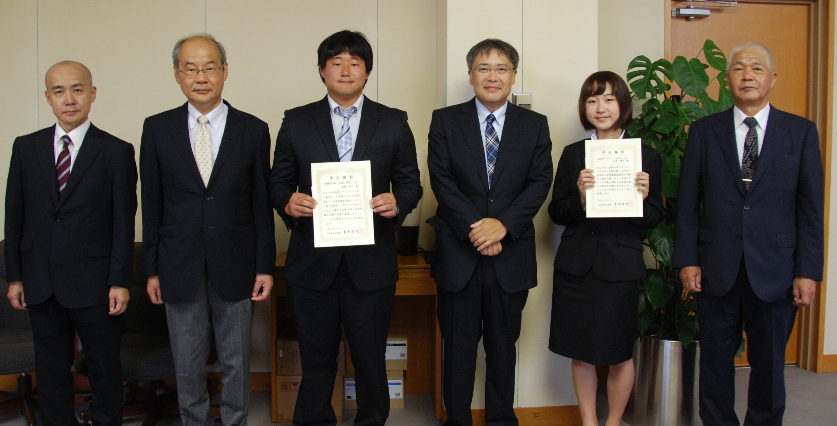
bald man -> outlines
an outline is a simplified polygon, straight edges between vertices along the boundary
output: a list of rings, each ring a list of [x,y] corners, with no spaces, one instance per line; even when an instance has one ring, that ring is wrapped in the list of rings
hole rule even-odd
[[[48,425],[76,425],[72,374],[74,332],[78,334],[88,361],[90,381],[94,396],[91,408],[95,425],[121,425],[123,405],[120,353],[121,316],[128,304],[135,216],[137,174],[133,146],[93,126],[88,117],[96,92],[89,69],[78,62],[64,61],[52,66],[46,74],[46,99],[58,121],[55,125],[16,139],[13,147],[6,192],[5,219],[5,246],[6,278],[9,283],[7,297],[16,310],[29,310],[35,344],[35,356],[41,422]]]

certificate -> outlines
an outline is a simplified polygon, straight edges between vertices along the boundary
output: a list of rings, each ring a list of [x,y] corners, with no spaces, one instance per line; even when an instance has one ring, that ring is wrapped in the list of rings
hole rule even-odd
[[[312,196],[318,202],[313,211],[314,247],[329,247],[363,245],[375,244],[374,234],[373,213],[370,203],[372,198],[371,173],[371,162],[363,161],[311,163]]]
[[[586,216],[599,218],[616,217],[643,217],[643,204],[642,193],[637,190],[635,181],[637,173],[642,171],[641,139],[610,139],[606,140],[585,140],[586,168],[592,169],[595,180],[595,186],[586,190]]]

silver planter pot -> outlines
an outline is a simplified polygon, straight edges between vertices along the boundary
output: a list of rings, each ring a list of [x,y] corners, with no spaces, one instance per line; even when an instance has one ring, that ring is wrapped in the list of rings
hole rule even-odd
[[[636,343],[633,357],[636,369],[634,392],[634,413],[632,426],[683,426],[702,425],[698,413],[698,388],[700,355],[699,350],[699,342],[694,342],[687,349],[678,341],[664,340],[643,335]]]

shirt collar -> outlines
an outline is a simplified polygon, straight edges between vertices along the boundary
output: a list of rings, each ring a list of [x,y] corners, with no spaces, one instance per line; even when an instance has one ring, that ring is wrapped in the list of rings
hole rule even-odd
[[[769,102],[766,106],[753,116],[757,120],[759,128],[763,131],[766,129],[770,108]],[[744,121],[748,116],[735,105],[733,109],[734,117],[734,124],[736,129],[741,126]]]
[[[80,146],[83,141],[85,136],[91,125],[89,117],[85,122],[69,132],[65,132],[63,128],[60,125],[60,123],[56,123],[55,128],[55,136],[54,138],[56,145],[62,136],[66,135],[69,136],[74,146],[77,148]]]
[[[494,114],[495,122],[501,127],[503,127],[506,113],[507,111],[508,101],[506,102],[499,108],[493,112],[491,112],[475,98],[479,123],[484,124],[489,114]]]
[[[590,140],[598,140],[597,134],[595,128],[593,131],[592,129],[592,134],[590,138]],[[626,134],[626,132],[624,129],[619,138],[616,139],[624,139]]]
[[[357,112],[351,116],[352,118],[357,117],[359,120],[361,112],[364,99],[364,95],[362,93],[359,98],[351,105],[357,108]],[[334,108],[341,106],[329,95],[327,95],[327,99],[329,104],[330,110],[333,114]]]
[[[222,101],[217,107],[205,115],[208,120],[208,125],[216,131],[218,130],[221,123],[226,121],[229,109],[227,105]],[[198,125],[198,118],[202,115],[191,103],[187,103],[189,127],[191,129]]]

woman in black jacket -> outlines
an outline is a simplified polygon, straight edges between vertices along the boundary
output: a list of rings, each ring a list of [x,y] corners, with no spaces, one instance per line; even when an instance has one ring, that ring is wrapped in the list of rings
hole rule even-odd
[[[640,231],[655,227],[663,217],[659,152],[646,145],[642,145],[642,171],[636,174],[635,183],[643,198],[643,218],[586,218],[586,191],[595,186],[593,170],[585,167],[585,140],[566,146],[557,167],[552,198],[548,210],[551,218],[557,224],[566,226],[554,262],[554,284],[549,347],[551,351],[572,359],[573,382],[584,426],[598,426],[596,415],[597,365],[610,365],[607,384],[609,405],[609,413],[606,426],[618,426],[634,383],[633,344],[638,334],[637,327],[638,280],[646,277]],[[604,71],[594,73],[584,82],[578,101],[580,120],[585,129],[592,131],[591,139],[613,139],[628,138],[624,131],[631,118],[631,95],[625,83],[616,73]]]

